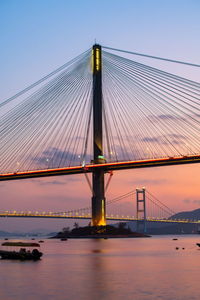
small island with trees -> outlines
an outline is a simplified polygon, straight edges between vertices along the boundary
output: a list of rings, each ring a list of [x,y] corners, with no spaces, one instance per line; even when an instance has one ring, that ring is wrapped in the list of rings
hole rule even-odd
[[[53,238],[65,239],[68,238],[135,238],[146,237],[150,237],[149,235],[141,233],[131,231],[131,229],[126,227],[126,223],[122,222],[124,223],[119,223],[118,226],[109,225],[101,226],[93,226],[89,225],[84,227],[79,227],[78,223],[74,223],[74,227],[71,231],[69,227],[63,228],[63,230],[57,233]]]

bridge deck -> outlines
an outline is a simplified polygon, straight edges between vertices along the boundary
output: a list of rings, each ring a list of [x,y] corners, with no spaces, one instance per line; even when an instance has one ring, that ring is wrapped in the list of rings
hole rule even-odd
[[[27,178],[44,177],[52,176],[67,175],[77,174],[90,173],[96,168],[103,168],[105,172],[116,170],[121,170],[139,168],[157,167],[162,166],[179,165],[183,164],[200,163],[200,155],[193,155],[191,156],[187,156],[173,157],[154,159],[134,161],[117,162],[100,164],[90,164],[83,166],[79,166],[60,168],[51,169],[37,170],[20,172],[0,174],[0,181],[9,180],[23,179]]]
[[[91,220],[91,215],[69,215],[65,214],[47,213],[37,213],[29,212],[31,213],[21,212],[0,212],[0,217],[9,218],[34,218],[55,219],[76,219],[87,220]],[[200,223],[200,220],[191,220],[187,219],[185,220],[169,219],[147,218],[146,221],[151,222],[175,223],[185,223],[196,224]],[[131,221],[135,221],[139,220],[135,217],[133,216],[111,216],[107,215],[106,219],[112,221],[127,221],[125,222]],[[142,221],[142,219],[139,219],[140,220]]]

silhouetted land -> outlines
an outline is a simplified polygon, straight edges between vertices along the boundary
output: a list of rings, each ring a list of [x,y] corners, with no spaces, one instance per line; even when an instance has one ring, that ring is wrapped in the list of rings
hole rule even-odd
[[[105,226],[92,226],[78,227],[74,228],[70,231],[71,230],[64,230],[53,237],[51,238],[61,238],[59,239],[66,238],[132,238],[147,237],[151,237],[148,235],[136,232],[132,232],[130,228],[125,228],[125,225],[119,225],[119,227],[116,227],[111,225],[107,225]]]

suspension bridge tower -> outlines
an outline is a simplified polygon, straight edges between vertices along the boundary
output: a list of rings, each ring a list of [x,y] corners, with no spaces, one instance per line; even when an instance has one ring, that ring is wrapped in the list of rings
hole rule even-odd
[[[140,188],[142,189],[137,188],[136,191],[136,199],[137,217],[137,232],[141,232],[146,233],[146,201],[145,188]]]
[[[93,79],[93,163],[98,164],[106,163],[103,154],[103,137],[102,114],[102,60],[101,45],[95,44],[92,50],[92,57]],[[92,188],[93,192],[92,199],[92,225],[95,226],[106,225],[106,208],[105,201],[104,178],[104,171],[103,167],[94,169],[92,175]]]

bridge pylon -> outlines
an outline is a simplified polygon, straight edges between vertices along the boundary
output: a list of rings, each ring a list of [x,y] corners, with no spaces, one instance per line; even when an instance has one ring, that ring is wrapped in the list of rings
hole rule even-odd
[[[139,232],[141,231],[145,233],[146,231],[146,201],[145,188],[136,188],[136,200],[137,218],[137,232]]]
[[[97,164],[106,163],[103,155],[103,138],[102,115],[102,60],[101,45],[95,44],[92,50],[92,57],[93,79],[93,163]],[[92,188],[93,192],[92,201],[92,225],[95,226],[106,225],[106,209],[105,200],[104,177],[104,169],[100,168],[96,169],[94,168],[92,175]]]

